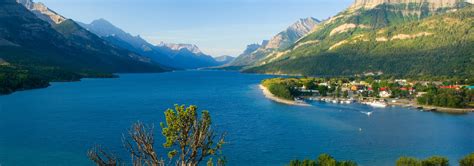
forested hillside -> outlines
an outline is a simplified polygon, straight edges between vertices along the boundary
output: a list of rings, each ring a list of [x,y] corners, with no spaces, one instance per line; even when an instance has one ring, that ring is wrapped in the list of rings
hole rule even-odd
[[[244,71],[249,72],[310,75],[351,75],[378,72],[391,75],[412,76],[426,75],[439,76],[474,76],[474,34],[473,23],[474,15],[472,5],[463,3],[454,8],[449,9],[443,8],[433,12],[421,9],[416,16],[396,10],[407,7],[405,6],[381,5],[373,9],[349,13],[349,10],[344,12],[328,21],[309,35],[303,38],[291,48],[274,55],[262,61],[257,65]]]
[[[0,93],[9,93],[17,90],[28,89],[47,86],[48,81],[72,81],[77,80],[83,77],[112,77],[110,73],[125,72],[159,72],[166,71],[160,65],[152,63],[149,59],[124,49],[114,47],[98,37],[79,26],[71,20],[66,20],[58,24],[53,26],[49,23],[39,18],[22,5],[13,0],[0,0],[0,57],[1,61],[0,66]]]

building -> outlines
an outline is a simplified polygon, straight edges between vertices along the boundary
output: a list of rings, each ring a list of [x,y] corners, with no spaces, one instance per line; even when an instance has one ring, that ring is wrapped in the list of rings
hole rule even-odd
[[[351,85],[351,90],[354,91],[355,91],[359,90],[358,86],[354,85],[352,87]]]
[[[461,88],[461,86],[457,85],[451,85],[447,86],[439,86],[440,89],[451,89],[460,90]]]
[[[404,86],[408,84],[408,81],[404,79],[397,79],[393,82],[395,82],[400,85]]]
[[[379,96],[383,98],[387,98],[391,97],[391,93],[388,91],[380,91],[379,94]]]
[[[426,94],[428,93],[426,92],[418,92],[416,96],[417,97],[421,97]]]

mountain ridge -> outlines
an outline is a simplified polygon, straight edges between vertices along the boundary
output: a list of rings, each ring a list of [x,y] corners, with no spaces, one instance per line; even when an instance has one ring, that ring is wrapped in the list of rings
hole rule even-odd
[[[11,93],[18,90],[47,87],[51,81],[77,81],[81,78],[88,77],[113,77],[113,73],[159,72],[168,71],[159,65],[152,63],[146,58],[124,49],[113,47],[97,36],[84,29],[71,20],[67,19],[58,24],[53,25],[39,17],[39,15],[28,9],[23,5],[14,0],[0,0],[0,59],[2,59],[0,67],[0,94]]]
[[[35,14],[41,19],[48,22],[53,25],[55,24],[59,24],[68,19],[64,17],[52,10],[42,3],[36,3],[31,0],[17,0],[17,2],[24,5],[27,9],[31,11]]]
[[[474,56],[469,53],[472,47],[465,47],[472,39],[473,35],[469,27],[472,15],[472,5],[460,3],[451,8],[430,12],[426,10],[424,14],[407,16],[400,11],[400,6],[383,3],[371,9],[361,9],[356,11],[346,10],[324,22],[311,33],[301,39],[291,47],[286,50],[280,51],[261,61],[252,67],[247,68],[246,72],[257,72],[283,74],[326,75],[342,75],[359,74],[372,71],[384,71],[388,74],[407,75],[425,74],[430,75],[447,75],[451,72],[457,75],[473,75],[463,68],[441,65],[436,62],[425,58],[430,57],[439,58],[453,64],[464,64],[464,62],[456,62],[462,60],[469,62],[469,58]],[[461,23],[457,26],[468,29],[460,29],[455,26],[445,22],[434,23],[434,18],[455,21],[451,23]],[[458,46],[464,46],[457,49],[447,46],[439,45],[448,41],[455,43],[463,42]],[[396,30],[390,27],[411,27],[412,31],[399,32],[392,35]],[[408,62],[402,62],[399,58],[403,57],[402,53],[415,58]],[[423,70],[429,68],[425,65],[433,65],[433,71]],[[430,25],[424,30],[419,28],[423,25]],[[449,51],[459,57],[448,56]],[[404,47],[394,50],[399,45],[404,45]],[[359,62],[367,65],[358,67]],[[399,65],[397,70],[391,67]],[[461,37],[462,30],[466,31]],[[469,70],[473,66],[467,65]],[[456,39],[451,36],[458,35]],[[379,34],[386,34],[384,37]],[[378,59],[385,56],[385,59]],[[444,42],[434,42],[438,40]]]
[[[256,45],[249,45],[243,53],[237,57],[234,61],[229,64],[231,66],[247,66],[256,64],[259,61],[268,57],[268,55],[272,54],[273,52],[281,50],[291,46],[301,38],[309,33],[317,26],[318,26],[321,21],[312,17],[300,19],[292,24],[286,29],[284,31],[280,32],[269,40],[264,40],[257,49],[253,48]],[[249,50],[253,51],[249,53]]]
[[[219,66],[223,63],[218,62],[211,56],[203,53],[196,45],[190,44],[182,44],[162,43],[155,45],[150,43],[139,36],[134,36],[128,33],[104,19],[97,19],[88,24],[84,23],[78,23],[83,27],[96,34],[106,40],[118,46],[124,47],[128,49],[148,57],[162,65],[178,69],[192,69],[208,67]]]

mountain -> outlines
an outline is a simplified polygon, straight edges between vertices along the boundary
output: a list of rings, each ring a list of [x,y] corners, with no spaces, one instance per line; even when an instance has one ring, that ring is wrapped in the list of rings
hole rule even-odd
[[[301,19],[295,23],[293,24],[284,31],[281,32],[275,36],[266,44],[264,48],[267,49],[284,49],[290,46],[296,42],[299,39],[313,30],[313,28],[321,22],[322,21],[320,21],[314,18],[310,17],[309,18]]]
[[[255,65],[246,69],[247,72],[254,72],[284,74],[313,75],[354,75],[377,71],[390,75],[407,76],[474,76],[474,70],[473,63],[474,51],[473,8],[471,4],[454,0],[357,0],[350,8],[323,22],[310,33],[297,41],[293,46],[270,55],[266,58],[254,63]]]
[[[262,48],[263,49],[268,43],[268,41],[263,41],[262,44],[252,44],[248,45],[242,54],[241,54],[230,63],[229,66],[246,66],[250,64],[258,61],[261,57],[256,54],[254,54],[256,51]]]
[[[170,49],[175,51],[179,51],[183,49],[185,49],[195,54],[201,54],[202,52],[196,45],[190,44],[181,44],[167,43],[162,42],[156,46],[162,47],[166,47]]]
[[[355,10],[363,8],[367,10],[375,8],[380,5],[384,4],[397,5],[402,5],[409,8],[411,8],[409,6],[405,6],[406,5],[421,6],[426,6],[429,11],[435,11],[442,8],[452,8],[456,6],[458,4],[459,0],[356,0],[354,4],[350,7],[351,10]]]
[[[154,61],[165,66],[181,69],[191,69],[207,67],[218,66],[220,63],[216,61],[210,56],[203,53],[196,45],[186,44],[181,44],[161,43],[157,45],[154,45],[148,42],[139,36],[134,36],[126,32],[104,19],[93,20],[90,24],[78,23],[83,27],[89,31],[97,35],[118,47],[126,48],[137,53],[150,58]]]
[[[160,72],[165,71],[162,67],[151,62],[149,58],[143,57],[127,50],[114,47],[98,37],[84,29],[71,20],[65,20],[57,24],[53,25],[43,20],[35,14],[14,0],[0,0],[0,57],[2,60],[2,66],[0,66],[0,93],[8,93],[20,89],[26,89],[36,87],[43,87],[47,85],[48,81],[64,81],[77,80],[82,77],[96,77],[111,76],[107,73],[130,72]]]
[[[113,45],[117,47],[124,48],[150,58],[156,62],[162,65],[166,66],[171,67],[170,62],[171,60],[167,54],[166,51],[161,48],[156,47],[145,40],[139,36],[134,36],[126,32],[104,19],[93,20],[90,24],[81,23],[79,22],[78,24],[87,30],[107,41]]]
[[[22,4],[29,10],[38,16],[39,18],[52,24],[58,24],[68,19],[62,16],[45,6],[44,4],[40,3],[36,3],[31,0],[17,0],[18,3]]]
[[[255,49],[255,45],[250,45],[235,61],[230,64],[230,66],[249,66],[254,65],[261,60],[266,58],[270,55],[277,51],[285,49],[291,46],[301,38],[313,30],[321,21],[311,17],[307,18],[301,19],[296,22],[283,31],[274,36],[273,38],[268,41],[264,41],[259,47]],[[250,49],[253,52],[249,52]]]
[[[231,62],[236,58],[228,55],[222,55],[224,56],[220,56],[213,58],[222,65],[225,65]]]

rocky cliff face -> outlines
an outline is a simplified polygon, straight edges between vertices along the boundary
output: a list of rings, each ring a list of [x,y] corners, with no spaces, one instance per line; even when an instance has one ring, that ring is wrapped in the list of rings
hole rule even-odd
[[[435,10],[441,8],[446,8],[455,7],[461,0],[355,0],[355,3],[350,7],[353,9],[361,9],[359,8],[371,9],[379,5],[384,4],[428,4],[430,10],[434,11]],[[467,1],[471,1],[473,0],[469,0]]]
[[[276,35],[270,40],[266,40],[261,43],[263,44],[254,44],[248,45],[246,50],[233,61],[230,65],[235,66],[245,66],[252,65],[257,63],[261,60],[266,58],[273,52],[285,49],[291,46],[304,36],[311,32],[314,28],[318,26],[321,21],[311,17],[307,18],[301,19],[295,23],[291,25],[285,30],[281,32]]]
[[[320,21],[314,18],[310,17],[310,18],[301,19],[286,29],[285,31],[281,32],[275,36],[266,44],[265,49],[281,49],[289,46],[293,44],[299,39],[310,32],[316,26],[320,23]]]
[[[179,51],[183,49],[185,49],[195,54],[201,54],[202,52],[196,45],[192,44],[181,44],[167,43],[161,42],[158,46],[170,48],[170,49],[175,51]]]
[[[54,25],[55,24],[59,24],[66,20],[66,18],[62,16],[45,6],[44,4],[40,3],[36,3],[31,0],[17,0],[17,2],[21,4],[34,13],[41,19],[50,23]]]
[[[111,46],[106,42],[82,28],[71,20],[66,20],[59,24],[52,25],[40,18],[22,4],[15,0],[0,0],[0,41],[4,43],[0,52],[0,58],[14,65],[19,64],[29,66],[46,66],[57,67],[61,69],[66,69],[72,72],[79,71],[110,72],[141,72],[164,71],[161,67],[155,64],[145,62],[145,58],[127,50]]]
[[[268,40],[267,42],[266,40],[261,43],[263,44],[253,44],[247,45],[247,46],[243,53],[241,54],[230,63],[231,66],[245,66],[255,62],[257,60],[253,53],[260,49],[268,44]]]

